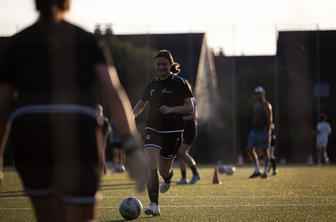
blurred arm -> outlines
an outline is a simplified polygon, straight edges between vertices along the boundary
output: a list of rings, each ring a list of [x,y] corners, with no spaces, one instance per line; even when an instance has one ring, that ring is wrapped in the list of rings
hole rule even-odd
[[[187,100],[186,98],[183,106],[180,106],[170,107],[170,111],[167,113],[174,113],[185,114],[189,114],[193,112],[194,110],[194,105],[192,99],[193,98],[187,98]]]
[[[143,111],[149,103],[150,102],[141,100],[134,106],[133,111],[133,113],[135,118],[139,116]]]
[[[96,65],[96,71],[98,78],[100,84],[102,89],[103,100],[106,101],[106,107],[109,113],[111,118],[119,132],[123,135],[136,135],[136,127],[134,121],[131,117],[132,110],[131,107],[130,102],[119,80],[115,67],[111,66],[109,69],[107,65],[100,64],[102,65]]]
[[[266,109],[267,111],[267,126],[269,128],[267,128],[269,132],[272,128],[273,117],[272,114],[272,107],[270,103],[267,103]]]
[[[137,191],[144,191],[147,183],[147,167],[146,162],[142,148],[142,143],[136,136],[137,132],[134,120],[131,116],[133,115],[129,99],[120,83],[116,70],[114,66],[110,66],[110,68],[106,65],[97,65],[96,68],[98,79],[102,89],[103,99],[106,103],[107,108],[111,118],[122,137],[123,141],[123,145],[126,152],[125,155],[125,166],[131,178],[137,180]]]

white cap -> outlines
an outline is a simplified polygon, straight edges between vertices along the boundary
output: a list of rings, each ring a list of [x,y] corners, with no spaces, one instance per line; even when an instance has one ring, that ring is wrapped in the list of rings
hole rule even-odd
[[[266,93],[263,87],[259,86],[255,88],[254,92],[257,93],[265,94]]]

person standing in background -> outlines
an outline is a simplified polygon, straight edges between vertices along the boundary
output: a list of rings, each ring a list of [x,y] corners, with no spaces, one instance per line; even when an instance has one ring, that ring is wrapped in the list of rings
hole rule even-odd
[[[261,176],[262,179],[266,179],[268,177],[268,173],[270,158],[271,128],[273,121],[272,111],[272,107],[270,103],[266,100],[265,95],[266,93],[263,87],[260,86],[254,89],[257,99],[257,101],[254,106],[253,117],[252,131],[250,133],[248,138],[247,151],[251,161],[254,165],[255,169],[253,173],[249,178],[255,178]],[[264,161],[264,171],[261,175],[258,156],[256,151],[258,151],[263,155]]]
[[[316,129],[317,130],[316,145],[317,150],[316,154],[317,164],[320,165],[321,165],[321,159],[323,158],[325,164],[328,164],[329,162],[329,158],[327,152],[328,142],[328,138],[332,131],[330,124],[327,121],[327,115],[321,113],[320,120],[317,124]]]

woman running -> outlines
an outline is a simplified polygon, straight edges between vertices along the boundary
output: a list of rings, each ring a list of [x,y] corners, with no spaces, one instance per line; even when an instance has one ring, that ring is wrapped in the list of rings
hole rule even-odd
[[[124,145],[127,154],[126,163],[131,177],[138,181],[138,189],[145,188],[147,171],[141,144],[136,138],[136,130],[135,123],[127,113],[131,111],[130,103],[119,82],[114,68],[104,55],[102,49],[93,35],[65,21],[65,14],[69,9],[70,0],[35,0],[36,8],[39,13],[39,18],[37,22],[13,36],[4,55],[0,68],[0,154],[3,154],[4,144],[8,130],[7,123],[12,124],[10,137],[16,168],[22,181],[25,191],[32,203],[37,221],[94,221],[96,196],[102,171],[103,135],[102,131],[103,117],[96,109],[102,96],[107,103],[107,108],[111,117],[124,139]]]
[[[177,183],[177,185],[191,184],[195,184],[197,181],[201,179],[200,175],[196,166],[196,163],[192,156],[188,153],[191,147],[197,136],[197,124],[196,105],[196,101],[194,97],[192,99],[195,109],[194,107],[194,112],[188,114],[184,116],[183,117],[185,124],[185,126],[183,134],[183,141],[180,148],[179,149],[178,154],[180,166],[181,174],[181,178]],[[192,178],[189,183],[186,174],[186,169],[187,165],[191,169],[193,174]],[[192,88],[189,82],[186,79],[186,82],[190,90],[192,92]]]
[[[182,133],[184,130],[184,124],[183,115],[193,112],[194,109],[192,100],[193,96],[184,79],[175,75],[180,72],[179,64],[175,63],[171,53],[167,50],[161,50],[155,57],[156,68],[158,77],[153,79],[148,85],[141,99],[136,105],[133,110],[135,118],[143,111],[146,106],[150,106],[149,113],[145,129],[144,138],[145,153],[150,171],[147,186],[150,202],[149,208],[145,210],[146,215],[160,216],[160,211],[158,198],[159,182],[157,171],[158,170],[164,181],[160,186],[160,192],[164,193],[168,191],[172,180],[173,174],[172,165],[181,143]]]

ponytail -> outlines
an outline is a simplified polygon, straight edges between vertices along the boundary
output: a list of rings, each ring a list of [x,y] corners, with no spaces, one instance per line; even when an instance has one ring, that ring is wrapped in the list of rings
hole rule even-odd
[[[175,62],[174,62],[171,67],[171,72],[174,74],[179,74],[181,70],[180,69],[180,64]]]

